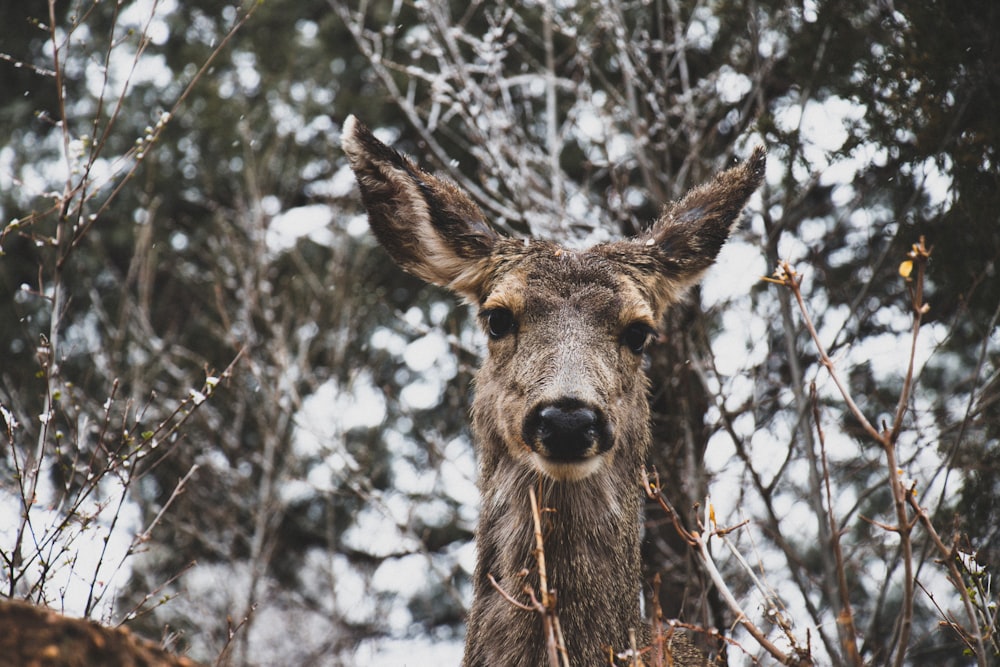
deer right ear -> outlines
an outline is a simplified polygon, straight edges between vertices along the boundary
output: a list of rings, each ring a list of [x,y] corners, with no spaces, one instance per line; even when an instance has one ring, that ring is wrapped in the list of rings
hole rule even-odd
[[[381,244],[402,268],[428,282],[451,289],[474,301],[482,294],[487,261],[499,236],[487,223],[477,205],[455,185],[421,170],[411,161],[377,139],[354,115],[344,121],[341,143],[357,179],[372,230]]]

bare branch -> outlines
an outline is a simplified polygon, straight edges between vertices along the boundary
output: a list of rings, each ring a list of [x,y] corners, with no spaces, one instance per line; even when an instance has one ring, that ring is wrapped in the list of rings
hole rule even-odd
[[[839,594],[840,610],[836,617],[842,644],[851,663],[857,667],[861,667],[863,662],[857,646],[857,632],[854,621],[854,614],[851,607],[846,568],[840,538],[840,530],[834,509],[832,488],[826,448],[826,441],[820,420],[819,405],[815,383],[810,383],[810,393],[813,409],[813,418],[820,447],[823,480],[826,498],[826,510],[829,521],[831,546],[836,565],[837,586]]]

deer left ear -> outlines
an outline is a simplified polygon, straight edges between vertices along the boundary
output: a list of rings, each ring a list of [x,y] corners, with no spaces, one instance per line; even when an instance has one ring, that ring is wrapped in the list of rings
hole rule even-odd
[[[680,201],[669,206],[643,239],[659,266],[661,275],[669,281],[674,289],[682,288],[697,281],[705,270],[713,263],[740,216],[748,200],[763,181],[766,158],[765,148],[758,146],[747,161],[718,175],[709,183],[693,189]]]
[[[423,171],[412,162],[375,138],[371,131],[352,115],[344,122],[341,142],[358,182],[371,227],[380,243],[400,267],[428,282],[451,289],[473,300],[480,294],[486,274],[485,265],[499,236],[487,223],[477,205],[454,184]]]

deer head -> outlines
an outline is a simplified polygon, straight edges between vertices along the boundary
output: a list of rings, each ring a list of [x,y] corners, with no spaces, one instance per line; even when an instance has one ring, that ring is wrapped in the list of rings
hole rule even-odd
[[[645,423],[645,383],[641,369],[643,351],[667,307],[713,263],[747,200],[762,180],[765,154],[759,147],[744,165],[728,170],[666,209],[649,231],[635,238],[601,244],[582,252],[567,250],[547,241],[509,239],[493,231],[474,202],[450,182],[423,171],[406,158],[377,140],[353,115],[344,124],[342,144],[358,180],[373,232],[398,265],[425,281],[454,290],[479,308],[479,321],[488,338],[489,355],[478,375],[474,416],[477,429],[507,445],[497,456],[507,457],[554,480],[573,481],[593,475],[622,456],[643,458],[645,451],[623,452],[628,443],[642,442],[636,433]]]

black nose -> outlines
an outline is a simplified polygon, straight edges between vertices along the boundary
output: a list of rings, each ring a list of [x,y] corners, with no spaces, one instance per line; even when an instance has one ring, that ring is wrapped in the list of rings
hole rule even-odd
[[[610,439],[605,420],[601,411],[578,401],[569,399],[558,402],[543,404],[532,410],[525,422],[523,432],[524,439],[535,451],[553,459],[565,461],[579,460],[606,450],[610,447]]]

